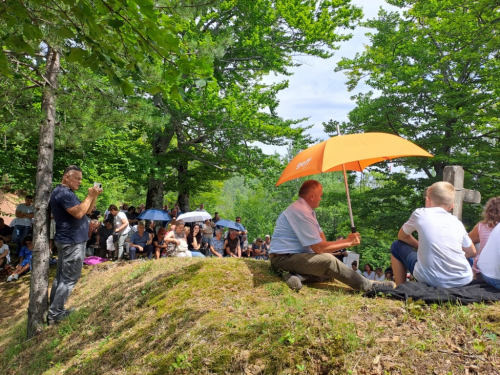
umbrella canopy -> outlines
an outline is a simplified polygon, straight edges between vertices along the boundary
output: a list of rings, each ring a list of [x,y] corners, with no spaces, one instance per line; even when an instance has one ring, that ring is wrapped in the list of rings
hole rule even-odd
[[[327,172],[342,171],[345,165],[345,170],[362,171],[369,165],[379,162],[406,156],[417,156],[432,157],[433,155],[407,140],[395,135],[384,133],[360,133],[333,137],[328,140],[315,145],[301,152],[294,158],[290,162],[283,172],[275,186],[279,185],[287,181],[301,177]]]
[[[215,224],[222,227],[226,227],[230,229],[235,229],[239,231],[246,231],[246,229],[241,224],[230,220],[220,219]]]
[[[182,220],[185,222],[203,222],[208,219],[212,218],[210,214],[208,212],[204,211],[194,211],[190,212],[184,213],[177,217],[177,220]]]
[[[409,141],[395,135],[384,133],[364,133],[347,135],[340,137],[340,130],[337,124],[337,136],[306,149],[293,158],[283,172],[275,186],[287,181],[301,177],[327,172],[343,171],[352,233],[356,232],[353,217],[346,174],[346,170],[363,171],[367,166],[379,162],[406,156],[417,156],[432,157],[434,156]]]
[[[149,209],[139,214],[138,219],[150,220],[157,221],[169,221],[173,220],[171,218],[165,211],[156,209]]]

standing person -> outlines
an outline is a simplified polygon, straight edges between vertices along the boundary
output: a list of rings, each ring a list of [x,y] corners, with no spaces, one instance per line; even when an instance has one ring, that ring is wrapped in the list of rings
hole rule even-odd
[[[206,219],[203,226],[203,232],[202,230],[203,236],[203,241],[209,245],[207,246],[210,246],[212,238],[213,238],[213,233],[215,226],[215,225],[210,219]]]
[[[33,198],[32,194],[25,197],[25,204],[19,204],[16,208],[15,214],[16,218],[16,223],[14,227],[13,234],[13,241],[17,244],[17,248],[16,253],[19,254],[22,246],[22,242],[24,238],[28,235],[31,229],[32,224],[32,220],[34,216],[34,207],[32,206]]]
[[[50,205],[56,225],[56,230],[54,241],[58,254],[57,271],[53,283],[50,295],[50,304],[48,316],[48,324],[56,324],[69,315],[69,311],[65,310],[64,306],[73,288],[76,284],[80,276],[85,256],[85,245],[88,238],[89,222],[86,214],[90,213],[96,202],[98,196],[103,190],[96,186],[89,188],[87,197],[81,202],[74,193],[80,186],[82,179],[82,170],[74,165],[70,165],[64,171],[61,184],[57,185],[51,194]]]
[[[246,248],[245,245],[245,240],[247,240],[247,237],[246,237],[248,233],[249,232],[241,230],[239,231],[238,232],[238,237],[240,241],[240,248],[242,249]],[[240,218],[239,216],[235,218],[235,222],[241,225],[241,216]]]
[[[127,239],[130,228],[128,220],[125,213],[121,211],[119,211],[116,205],[110,205],[108,209],[110,213],[113,217],[115,230],[114,231],[118,236],[118,240],[115,240],[115,249],[114,260],[123,258],[123,251],[126,238]]]
[[[316,218],[314,210],[319,207],[323,192],[321,184],[314,180],[309,180],[303,183],[299,191],[299,198],[279,215],[272,239],[270,255],[271,265],[275,271],[286,271],[282,278],[292,290],[298,290],[302,288],[302,281],[316,282],[334,278],[357,290],[370,291],[375,283],[363,277],[341,262],[331,254],[341,249],[355,246],[360,244],[360,233],[349,234],[347,239],[336,241],[327,241],[323,232]],[[384,284],[393,287],[394,283]]]

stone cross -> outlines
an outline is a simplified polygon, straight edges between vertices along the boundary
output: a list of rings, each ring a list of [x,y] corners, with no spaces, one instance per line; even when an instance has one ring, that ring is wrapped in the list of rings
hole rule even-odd
[[[456,193],[455,198],[454,206],[452,210],[452,214],[462,221],[462,212],[463,202],[469,203],[473,203],[478,204],[481,200],[481,195],[479,191],[464,189],[463,185],[464,183],[464,169],[460,166],[445,166],[443,173],[443,180],[452,184],[455,188]],[[427,194],[427,187],[424,192],[424,198]]]
[[[455,188],[456,193],[455,198],[454,207],[451,213],[455,216],[460,220],[462,220],[462,210],[463,202],[469,203],[473,203],[477,204],[481,202],[481,195],[479,191],[474,190],[464,189],[464,169],[460,166],[445,166],[443,174],[443,180],[448,182],[452,184]]]

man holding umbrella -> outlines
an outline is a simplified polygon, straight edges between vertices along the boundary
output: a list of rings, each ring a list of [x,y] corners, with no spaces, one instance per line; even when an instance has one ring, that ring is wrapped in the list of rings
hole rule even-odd
[[[332,254],[342,249],[355,246],[360,244],[360,233],[352,233],[345,239],[334,241],[327,241],[324,234],[317,221],[314,210],[318,207],[322,198],[323,190],[321,184],[314,180],[305,181],[299,191],[299,198],[284,211],[278,217],[271,244],[270,257],[272,269],[279,272],[286,271],[283,278],[289,287],[294,290],[301,290],[303,281],[317,282],[334,278],[357,290],[368,291],[372,289],[374,282],[363,277],[334,257]],[[391,282],[386,282],[386,286],[396,286]]]

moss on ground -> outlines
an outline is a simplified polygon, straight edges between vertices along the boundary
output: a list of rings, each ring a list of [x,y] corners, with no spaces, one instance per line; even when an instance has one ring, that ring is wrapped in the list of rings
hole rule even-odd
[[[269,268],[269,264],[261,261],[225,259],[164,259],[152,262],[108,263],[86,268],[68,303],[78,310],[57,327],[47,327],[39,337],[25,341],[26,327],[25,311],[29,290],[28,278],[18,285],[6,284],[1,286],[2,300],[10,302],[2,314],[0,345],[0,374],[294,374],[500,374],[500,304],[475,304],[470,306],[422,305],[418,301],[405,304],[384,298],[368,299],[340,284],[333,282],[306,286],[299,292],[292,292]]]

